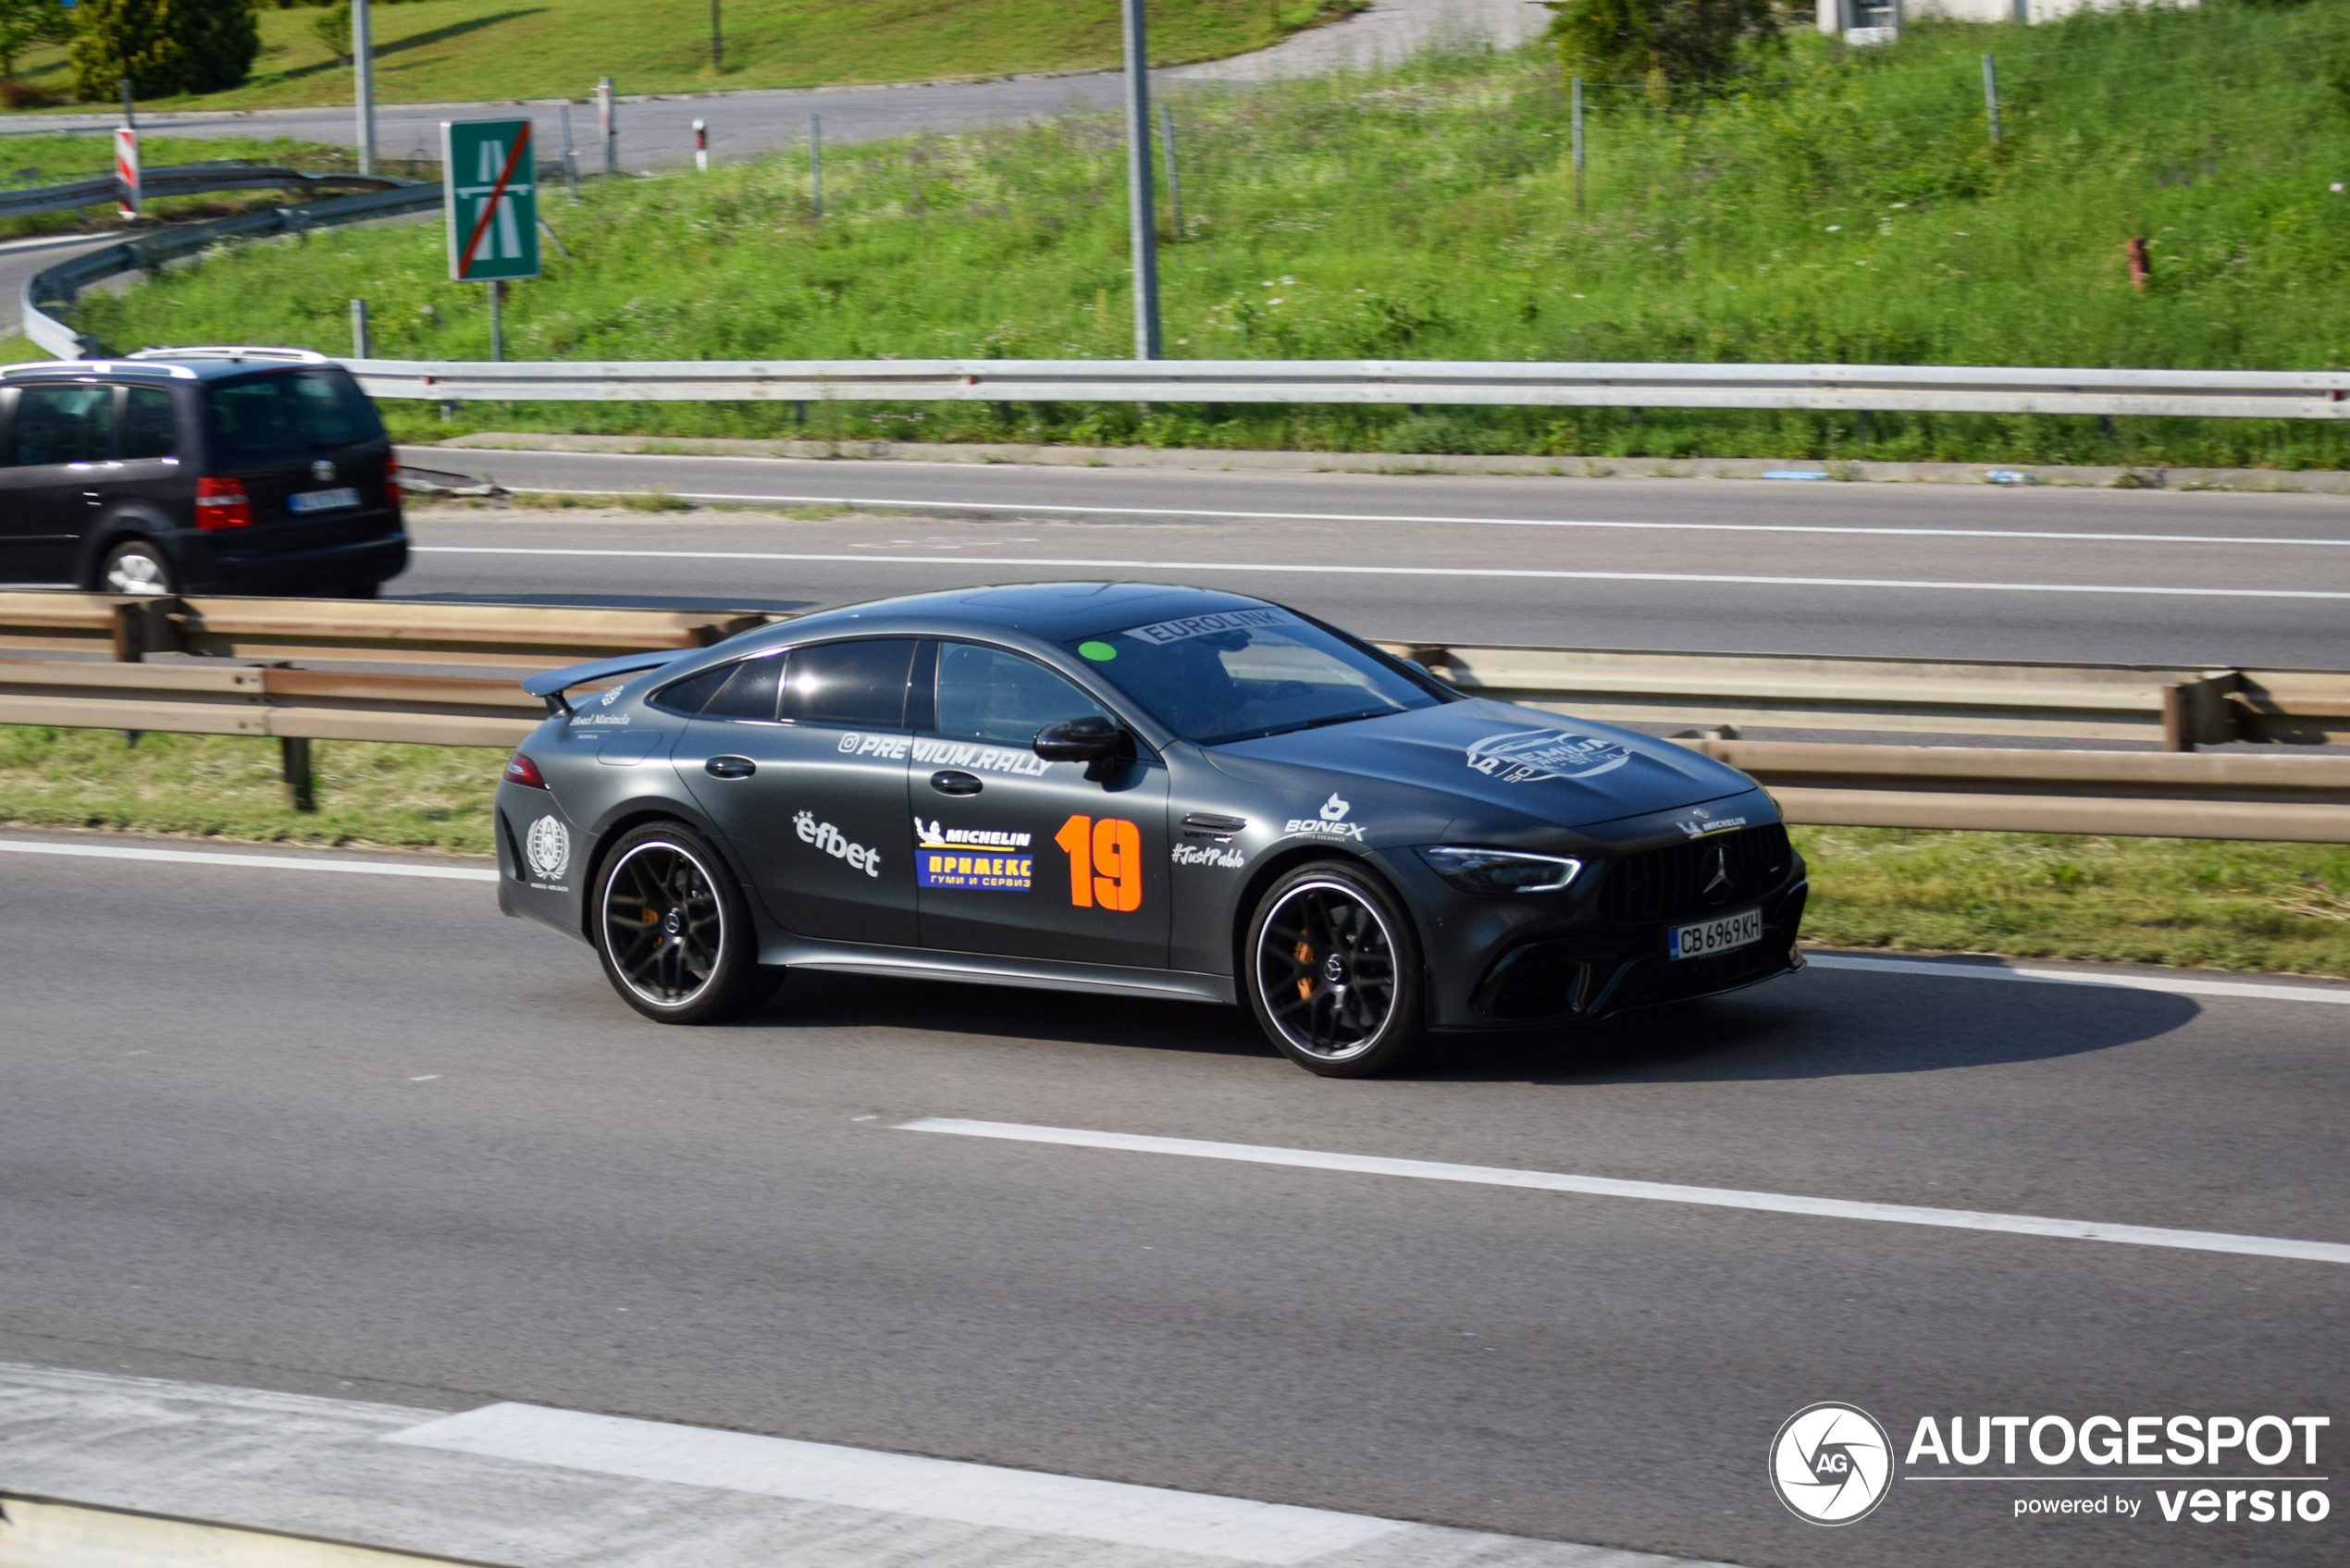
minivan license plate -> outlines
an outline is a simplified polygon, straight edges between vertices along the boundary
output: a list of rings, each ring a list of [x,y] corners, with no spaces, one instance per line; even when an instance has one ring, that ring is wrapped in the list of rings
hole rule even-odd
[[[1759,907],[1708,920],[1676,928],[1669,932],[1669,957],[1674,960],[1708,957],[1758,942],[1763,933]]]
[[[292,512],[303,513],[358,506],[359,497],[356,488],[345,487],[313,492],[294,494],[289,497],[289,508]]]

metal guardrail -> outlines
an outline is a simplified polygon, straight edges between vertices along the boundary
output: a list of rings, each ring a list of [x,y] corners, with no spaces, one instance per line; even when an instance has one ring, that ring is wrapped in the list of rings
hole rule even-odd
[[[448,362],[345,360],[373,397],[451,401],[1089,401],[1708,408],[2334,419],[2350,418],[2350,370],[2275,372],[2014,367],[1401,361],[985,360],[587,362]],[[28,337],[58,358],[88,357],[106,351],[56,316],[89,282],[233,239],[352,221],[439,204],[439,185],[402,181],[405,198],[370,206],[390,191],[176,228],[91,253],[37,274],[27,283],[22,312]]]
[[[289,167],[228,162],[163,166],[143,169],[140,179],[142,201],[260,189],[299,190],[308,195],[323,185],[357,185],[373,189],[394,185],[393,179],[360,174],[310,174]],[[81,180],[0,191],[0,219],[66,212],[118,199],[122,189],[116,177],[110,174]]]
[[[59,359],[91,357],[105,352],[99,340],[80,335],[51,311],[69,311],[80,290],[104,278],[134,270],[151,270],[176,257],[194,253],[230,239],[260,237],[378,218],[439,205],[443,198],[439,183],[367,177],[382,189],[199,223],[174,226],[87,252],[36,273],[27,280],[20,302],[25,336]]]
[[[0,594],[0,648],[52,657],[0,659],[0,722],[278,737],[296,800],[308,798],[309,742],[319,738],[506,747],[518,743],[545,715],[509,678],[293,667],[290,662],[541,670],[608,654],[705,645],[786,616],[761,613],[22,593]],[[1679,722],[1725,712],[1811,728],[1932,729],[1979,734],[2004,718],[2036,735],[2145,739],[2194,725],[2232,725],[2225,736],[2310,744],[2350,741],[2350,672],[2184,672],[2142,667],[1786,658],[1395,644],[1466,690],[1602,717]],[[1759,778],[1796,824],[1973,829],[2350,843],[2350,756],[2168,753],[1703,739],[1686,742]],[[208,657],[150,664],[158,652]],[[2195,730],[2187,744],[2219,738],[2209,727]]]

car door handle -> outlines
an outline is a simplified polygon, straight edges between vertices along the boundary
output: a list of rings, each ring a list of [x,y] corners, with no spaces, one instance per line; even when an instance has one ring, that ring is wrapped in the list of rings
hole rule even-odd
[[[983,787],[982,780],[971,773],[956,770],[945,770],[933,773],[929,782],[934,790],[948,796],[970,796],[979,794]]]
[[[713,777],[724,779],[737,779],[751,776],[757,772],[756,765],[749,758],[732,755],[723,755],[711,758],[704,764],[706,772]]]

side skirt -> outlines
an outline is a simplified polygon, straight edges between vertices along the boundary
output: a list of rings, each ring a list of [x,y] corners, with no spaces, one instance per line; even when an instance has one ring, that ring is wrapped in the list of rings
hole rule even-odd
[[[1238,999],[1231,976],[828,942],[785,935],[767,944],[761,954],[761,964],[799,969],[871,975],[897,979],[930,980],[1229,1005]]]

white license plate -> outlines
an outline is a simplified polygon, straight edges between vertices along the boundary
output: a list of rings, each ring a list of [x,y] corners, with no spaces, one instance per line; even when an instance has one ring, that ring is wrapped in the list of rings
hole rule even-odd
[[[358,490],[346,487],[313,492],[292,494],[288,500],[290,512],[303,513],[358,506],[360,502]]]
[[[1763,929],[1759,907],[1676,928],[1669,933],[1668,955],[1674,960],[1708,957],[1758,942],[1762,936]]]

